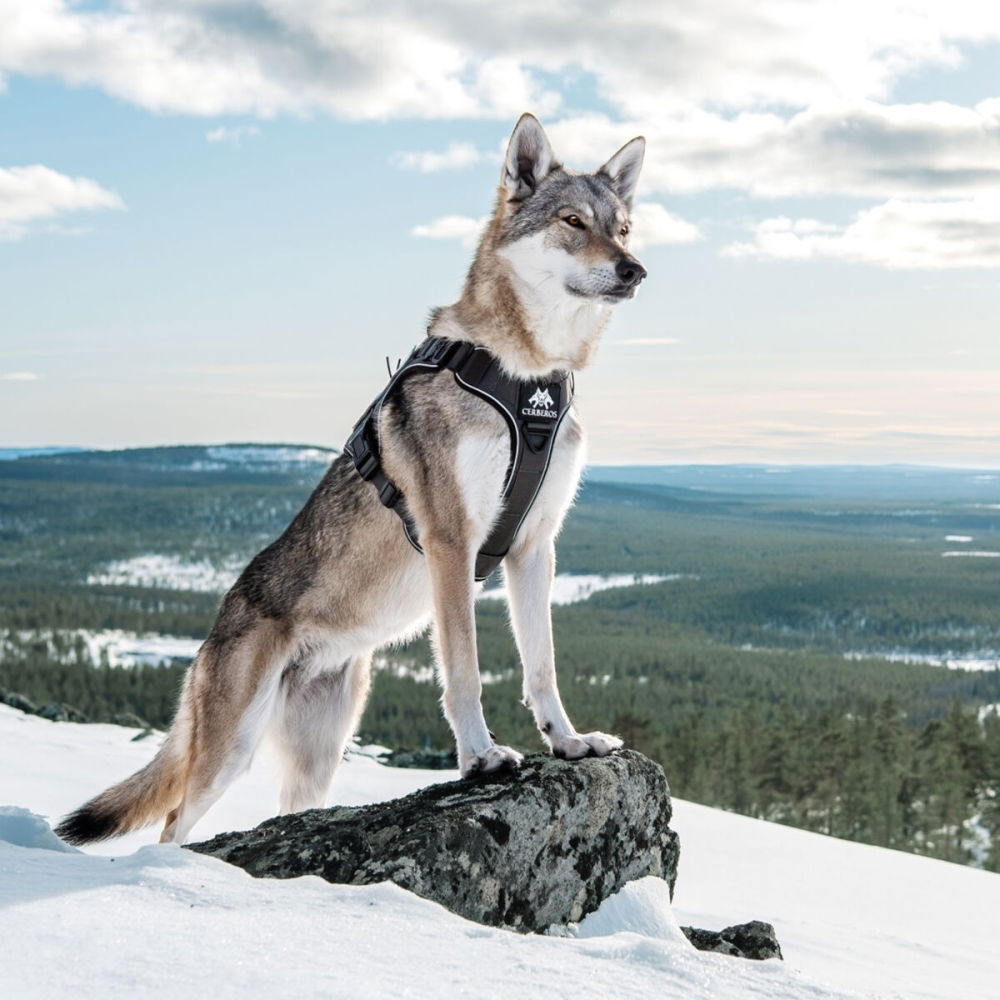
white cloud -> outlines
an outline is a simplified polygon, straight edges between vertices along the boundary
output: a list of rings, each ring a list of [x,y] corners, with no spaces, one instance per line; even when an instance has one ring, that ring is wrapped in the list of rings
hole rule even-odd
[[[1000,268],[1000,197],[984,197],[961,201],[931,202],[892,200],[858,213],[850,224],[840,227],[809,219],[770,218],[758,224],[752,242],[733,243],[722,252],[729,256],[781,260],[837,259],[895,269]]]
[[[242,139],[256,137],[261,134],[259,127],[252,125],[241,125],[237,126],[222,126],[209,130],[205,135],[206,140],[212,143],[228,143],[238,146],[242,145]]]
[[[123,209],[124,205],[119,196],[87,178],[66,176],[42,165],[0,168],[0,240],[18,240],[27,233],[32,223],[74,212],[108,209]]]
[[[401,2],[364,3],[336,0],[296,3],[274,0],[238,3],[227,0],[118,0],[102,10],[83,9],[65,0],[37,0],[30,4],[0,0],[0,71],[58,77],[72,85],[91,85],[150,110],[206,115],[253,113],[265,117],[283,113],[327,112],[348,119],[491,117],[510,118],[529,106],[551,114],[560,102],[513,53],[516,47],[485,44],[481,36],[482,19],[457,2],[414,6]]]
[[[786,0],[750,5],[743,0],[629,0],[603,5],[468,4],[467,0],[428,0],[418,5],[399,0],[315,0],[293,3],[288,0],[114,0],[97,10],[65,0],[0,0],[0,71],[58,77],[73,85],[92,85],[149,109],[199,114],[330,112],[353,120],[398,117],[512,117],[527,107],[551,115],[560,99],[542,80],[582,72],[594,76],[599,93],[619,113],[651,118],[667,109],[700,105],[730,109],[805,107],[830,100],[887,99],[895,81],[922,68],[955,66],[961,59],[960,45],[1000,39],[1000,7],[965,0],[813,0],[808,4]]]
[[[36,381],[40,378],[38,374],[30,372],[11,372],[0,374],[0,381],[17,381],[21,382]]]
[[[841,102],[817,106],[790,116],[773,113],[746,112],[733,116],[692,108],[668,115],[618,122],[604,115],[590,114],[564,119],[548,129],[561,156],[585,162],[594,159],[595,150],[612,149],[634,134],[645,134],[649,143],[640,186],[643,192],[693,193],[716,189],[730,189],[768,198],[830,194],[878,198],[897,197],[955,197],[994,190],[1000,185],[1000,99],[991,99],[969,108],[943,102],[907,105],[881,105],[869,101]]]
[[[488,219],[484,217],[477,219],[465,216],[449,215],[437,219],[427,224],[414,226],[410,235],[420,238],[443,240],[459,240],[463,245],[468,247],[475,244],[486,225]]]
[[[629,244],[637,251],[649,246],[687,243],[701,239],[702,235],[696,226],[672,214],[659,204],[650,202],[639,202],[634,205],[631,213],[632,231]]]
[[[401,151],[394,154],[390,160],[398,167],[405,170],[414,170],[423,173],[432,173],[449,170],[462,169],[476,164],[488,158],[470,142],[452,142],[443,151]],[[496,157],[499,169],[500,158]]]

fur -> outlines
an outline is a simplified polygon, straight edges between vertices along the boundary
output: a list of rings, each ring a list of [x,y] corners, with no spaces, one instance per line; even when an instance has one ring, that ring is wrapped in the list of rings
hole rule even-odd
[[[494,742],[483,715],[474,616],[474,558],[499,513],[509,437],[502,418],[491,406],[457,386],[448,371],[410,377],[381,413],[379,429],[383,467],[401,491],[420,534],[423,556],[407,543],[395,513],[383,507],[347,457],[339,456],[283,535],[252,560],[224,599],[219,615],[187,674],[176,717],[162,749],[147,767],[78,808],[56,830],[75,844],[111,837],[165,818],[162,841],[184,842],[196,822],[251,760],[265,733],[274,737],[283,766],[282,812],[320,805],[364,706],[373,651],[416,634],[434,620],[434,645],[443,684],[442,706],[455,736],[462,775],[518,766],[520,753]],[[586,367],[615,304],[632,296],[646,272],[627,249],[629,207],[642,161],[644,140],[634,138],[593,174],[577,174],[560,166],[538,120],[524,114],[511,135],[492,220],[482,238],[458,302],[434,312],[428,334],[471,341],[489,349],[513,376],[525,378]],[[605,733],[578,733],[566,714],[557,689],[550,612],[555,539],[575,494],[584,459],[584,433],[574,408],[563,421],[544,483],[504,563],[513,630],[524,667],[524,698],[551,753],[568,759],[611,753],[622,741]]]

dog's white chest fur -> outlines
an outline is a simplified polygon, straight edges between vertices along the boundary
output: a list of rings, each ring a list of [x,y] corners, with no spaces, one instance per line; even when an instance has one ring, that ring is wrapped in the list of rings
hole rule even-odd
[[[502,496],[510,454],[509,436],[504,428],[502,433],[470,433],[460,439],[455,456],[455,476],[463,495],[465,510],[472,524],[474,535],[482,544],[501,511]]]

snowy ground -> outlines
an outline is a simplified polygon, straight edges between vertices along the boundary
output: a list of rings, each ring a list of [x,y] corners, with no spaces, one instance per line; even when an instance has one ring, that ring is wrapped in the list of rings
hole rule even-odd
[[[246,561],[232,559],[217,565],[207,560],[190,561],[176,555],[150,553],[109,563],[99,572],[88,575],[86,582],[90,585],[119,585],[149,587],[211,593],[223,593],[231,587],[244,566]]]
[[[1000,909],[1000,875],[827,838],[676,801],[675,825],[683,844],[675,908],[658,879],[636,882],[579,926],[574,937],[525,937],[472,924],[389,884],[372,887],[330,886],[313,877],[285,882],[254,880],[238,869],[173,847],[147,846],[156,834],[146,830],[84,854],[62,847],[43,823],[30,821],[21,810],[0,816],[0,937],[4,950],[3,997],[212,996],[214,1000],[236,997],[610,997],[704,1000],[829,1000],[854,996],[918,1000],[997,1000],[1000,971],[994,918]],[[0,801],[54,819],[86,797],[142,765],[156,748],[156,737],[133,743],[134,731],[111,726],[52,723],[0,706]],[[774,922],[787,960],[755,963],[695,952],[679,934],[677,922],[713,928],[754,918]],[[391,769],[357,753],[339,770],[330,800],[353,805],[393,797],[454,774]],[[276,793],[265,758],[230,790],[194,831],[198,837],[253,824],[271,813]]]
[[[206,560],[188,561],[179,556],[159,553],[149,553],[143,555],[110,563],[87,577],[87,585],[128,585],[213,593],[224,593],[235,581],[247,561],[234,558],[217,565]],[[691,578],[685,574],[622,574],[558,574],[554,581],[553,602],[559,604],[573,603],[584,600],[594,593],[610,588],[640,585]],[[505,598],[506,594],[501,586],[480,593],[481,598]]]
[[[595,593],[612,588],[654,584],[661,582],[694,578],[688,574],[669,574],[665,575],[645,574],[614,574],[608,575],[586,574],[557,574],[553,580],[552,604],[570,604],[585,600]],[[506,591],[502,586],[482,591],[479,595],[480,599],[506,599]]]
[[[1000,651],[985,651],[958,654],[954,653],[932,654],[917,653],[901,649],[888,650],[854,651],[843,654],[845,659],[853,660],[876,659],[907,663],[919,663],[955,669],[973,671],[1000,670]]]

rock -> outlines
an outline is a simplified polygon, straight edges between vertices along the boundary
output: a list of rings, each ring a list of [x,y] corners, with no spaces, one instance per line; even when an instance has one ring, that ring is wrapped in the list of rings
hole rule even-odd
[[[132,728],[145,730],[147,734],[151,729],[149,723],[133,713],[129,712],[124,712],[113,715],[109,720],[112,724],[128,728]]]
[[[381,759],[381,763],[391,767],[439,770],[458,769],[457,753],[453,750],[400,750],[394,751]]]
[[[89,722],[88,717],[73,706],[57,703],[50,703],[38,710],[37,715],[54,722],[70,722],[85,723]]]
[[[748,959],[761,960],[773,958],[784,959],[774,929],[771,924],[756,920],[743,924],[731,926],[717,932],[688,927],[680,928],[697,950],[712,951]]]
[[[226,860],[259,877],[289,878],[310,874],[338,883],[367,884],[389,880],[476,922],[528,932],[580,920],[630,881],[649,874],[664,878],[673,891],[679,854],[678,836],[669,827],[671,803],[666,777],[659,765],[633,750],[569,763],[538,754],[527,758],[520,771],[434,785],[397,800],[358,808],[336,807],[277,817],[248,832],[223,834],[188,848]]]
[[[38,714],[38,709],[36,705],[24,696],[14,692],[10,692],[0,697],[0,702],[28,714]]]

